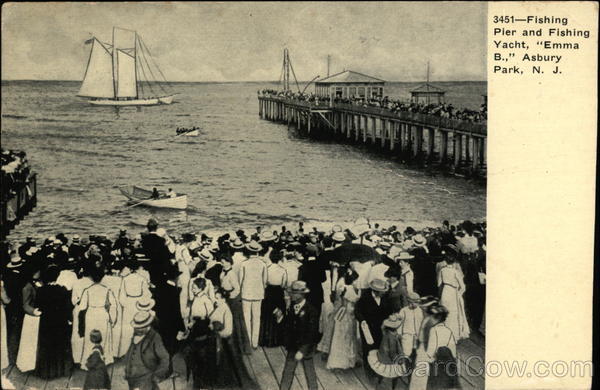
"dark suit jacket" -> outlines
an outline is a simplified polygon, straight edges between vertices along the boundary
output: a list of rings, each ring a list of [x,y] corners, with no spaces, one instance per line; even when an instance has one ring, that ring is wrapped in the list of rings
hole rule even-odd
[[[157,286],[154,296],[156,300],[156,305],[155,309],[157,317],[161,319],[158,329],[164,344],[167,350],[171,355],[175,355],[177,343],[176,337],[178,332],[185,330],[184,324],[181,315],[179,296],[179,288],[165,283]]]
[[[142,236],[142,246],[145,255],[150,261],[147,267],[151,278],[151,282],[156,285],[164,281],[163,274],[166,268],[170,263],[171,254],[168,249],[165,239],[155,234],[152,233]]]
[[[149,333],[144,338],[141,342],[141,356],[135,358],[134,364],[145,368],[148,373],[153,373],[153,376],[159,381],[166,379],[169,369],[169,355],[164,346],[160,336],[154,329],[150,329]],[[125,358],[126,366],[132,357],[132,352],[136,345],[132,342]],[[127,369],[125,375],[127,380]]]
[[[319,317],[315,308],[307,300],[297,316],[294,311],[294,304],[291,304],[284,316],[283,327],[285,346],[289,353],[294,353],[300,350],[305,358],[310,358],[314,354],[319,338]]]
[[[383,322],[389,315],[393,313],[393,308],[388,297],[384,296],[380,299],[382,304],[378,305],[373,297],[371,290],[364,290],[355,307],[355,315],[360,324],[364,319],[366,321],[374,341],[373,348],[378,348],[382,338],[382,331],[381,327]],[[361,328],[361,330],[361,336],[363,333]]]

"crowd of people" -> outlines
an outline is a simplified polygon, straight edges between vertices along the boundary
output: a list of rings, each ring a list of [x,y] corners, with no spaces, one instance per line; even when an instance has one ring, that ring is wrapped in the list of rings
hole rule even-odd
[[[326,231],[307,229],[301,221],[296,229],[237,231],[220,235],[216,240],[206,234],[183,233],[180,237],[171,236],[153,219],[148,220],[147,231],[132,237],[123,229],[113,241],[104,236],[68,237],[60,233],[39,243],[30,236],[22,243],[5,244],[2,250],[2,368],[13,363],[21,370],[46,379],[68,375],[75,365],[87,371],[85,389],[111,388],[106,366],[124,358],[125,377],[131,389],[157,389],[157,383],[174,375],[173,356],[182,355],[194,388],[258,388],[243,358],[257,348],[283,346],[288,350],[280,384],[282,390],[290,389],[297,363],[303,364],[309,390],[318,389],[313,358],[319,353],[329,369],[349,369],[362,363],[367,377],[374,381],[408,375],[411,389],[447,388],[457,384],[456,372],[430,368],[457,362],[456,342],[481,329],[485,300],[486,224],[466,221],[453,226],[446,221],[439,227],[422,229],[385,227],[361,218],[345,229],[336,224]],[[429,366],[429,375],[415,375],[418,364]]]
[[[403,112],[417,113],[435,116],[436,117],[453,119],[475,123],[479,123],[487,120],[487,105],[482,103],[479,110],[473,110],[465,108],[459,109],[455,108],[451,103],[435,103],[425,104],[421,102],[409,102],[398,99],[391,99],[387,96],[383,97],[376,96],[370,97],[334,97],[334,103],[339,103],[350,104],[365,107],[377,107],[384,108],[396,113]],[[264,96],[284,97],[295,100],[313,102],[317,104],[329,104],[330,97],[317,96],[313,93],[297,93],[290,91],[280,91],[269,89],[264,89],[258,93]]]
[[[30,172],[30,168],[25,151],[6,150],[0,147],[1,175],[1,195],[3,202],[14,195],[28,183]]]

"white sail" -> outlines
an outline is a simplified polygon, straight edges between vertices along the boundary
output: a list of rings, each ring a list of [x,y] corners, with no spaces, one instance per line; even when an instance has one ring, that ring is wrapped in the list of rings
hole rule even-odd
[[[114,97],[114,88],[112,71],[112,56],[109,50],[98,40],[94,38],[92,48],[88,64],[82,85],[77,96],[105,98],[110,98]]]
[[[130,97],[137,97],[136,78],[136,68],[135,57],[132,56],[121,50],[117,50],[117,97],[121,98]]]

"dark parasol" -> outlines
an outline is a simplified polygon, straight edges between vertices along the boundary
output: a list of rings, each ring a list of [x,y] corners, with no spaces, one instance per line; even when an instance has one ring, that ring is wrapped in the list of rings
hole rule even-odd
[[[325,251],[319,256],[319,260],[333,262],[343,265],[355,261],[363,263],[367,262],[371,260],[376,260],[380,258],[380,255],[373,248],[363,244],[350,243],[346,243],[331,251]]]

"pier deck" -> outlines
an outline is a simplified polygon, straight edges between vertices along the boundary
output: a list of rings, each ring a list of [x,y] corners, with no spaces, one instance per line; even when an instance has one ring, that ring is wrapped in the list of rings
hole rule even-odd
[[[391,390],[391,381],[387,379],[377,386],[366,381],[362,367],[356,367],[352,369],[330,371],[325,368],[325,364],[319,352],[314,359],[318,382],[319,390]],[[257,348],[252,355],[245,358],[246,363],[262,390],[277,390],[285,361],[285,350],[281,348]],[[460,381],[463,390],[478,389],[484,389],[484,375],[473,375],[480,370],[484,363],[484,355],[483,340],[475,335],[469,339],[460,341],[458,345],[459,369],[461,376]],[[50,390],[67,389],[82,389],[85,378],[86,372],[76,368],[70,376],[46,381],[38,378],[31,374],[21,373],[16,367],[10,366],[2,372],[17,390],[28,389]],[[183,390],[192,389],[192,383],[185,380],[185,366],[181,357],[177,354],[174,359],[174,369],[178,376],[166,380],[159,384],[161,390]],[[112,380],[112,390],[124,390],[128,388],[124,376],[124,358],[107,367]],[[291,390],[308,390],[302,366],[298,365]],[[407,378],[400,378],[396,386],[396,390],[408,389]],[[472,374],[468,375],[467,366],[468,365]]]
[[[345,142],[359,143],[374,146],[387,153],[397,155],[404,161],[415,161],[428,166],[440,166],[454,173],[463,173],[474,176],[485,177],[487,173],[486,159],[487,122],[474,122],[405,111],[395,112],[386,108],[356,105],[344,103],[310,102],[275,96],[259,95],[259,116],[264,119],[287,124],[314,138],[333,138]]]

